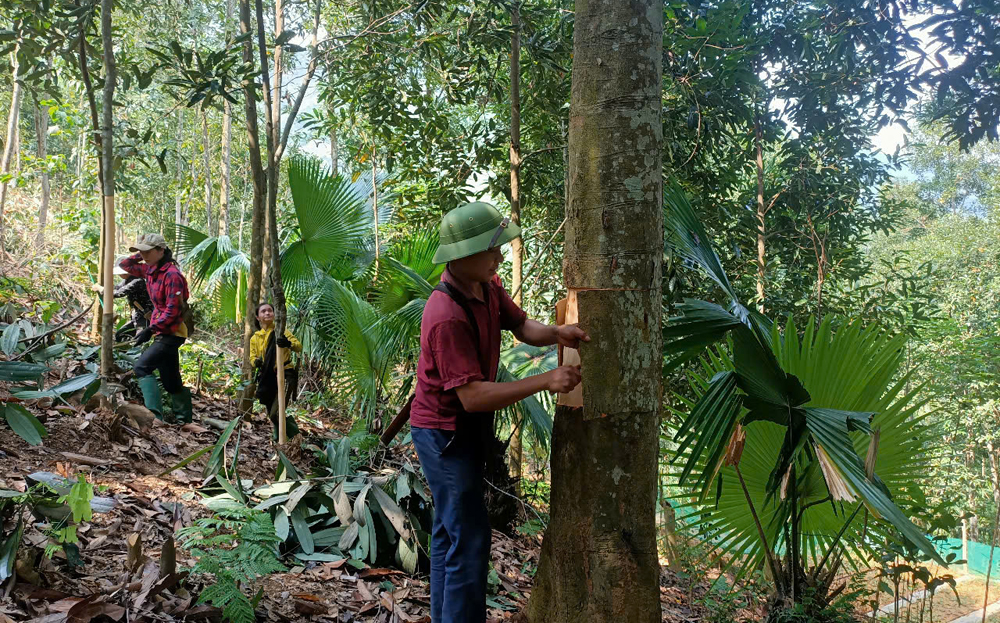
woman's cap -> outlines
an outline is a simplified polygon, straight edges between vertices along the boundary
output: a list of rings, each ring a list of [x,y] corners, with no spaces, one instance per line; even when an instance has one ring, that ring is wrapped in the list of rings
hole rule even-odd
[[[156,233],[149,233],[140,236],[136,244],[128,249],[132,252],[143,251],[149,251],[155,248],[165,249],[167,246],[165,238],[161,235]]]

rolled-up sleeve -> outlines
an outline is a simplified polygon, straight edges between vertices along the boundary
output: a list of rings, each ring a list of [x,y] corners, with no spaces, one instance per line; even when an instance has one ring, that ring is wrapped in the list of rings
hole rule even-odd
[[[146,265],[142,264],[142,255],[137,253],[125,259],[120,263],[120,267],[127,273],[133,276],[142,278],[145,277],[146,271]]]
[[[472,332],[468,322],[454,319],[448,319],[433,326],[429,334],[429,344],[433,358],[445,391],[466,385],[471,382],[484,380],[477,350],[472,341]]]

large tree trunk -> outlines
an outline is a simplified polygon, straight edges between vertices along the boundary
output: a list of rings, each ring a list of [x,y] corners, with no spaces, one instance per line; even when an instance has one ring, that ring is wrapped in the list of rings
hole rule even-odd
[[[520,187],[521,148],[520,135],[520,15],[519,0],[514,1],[511,11],[511,20],[512,28],[510,62],[510,106],[511,110],[510,129],[510,185],[511,221],[519,225],[521,208]],[[523,456],[522,444],[523,424],[522,417],[516,414],[509,449],[511,478],[515,479],[515,492],[519,497],[521,493],[520,481],[522,472],[521,468]],[[513,300],[518,306],[522,305],[522,286],[523,244],[521,238],[517,238],[511,242],[512,260],[512,278],[511,287],[514,294]]]
[[[203,107],[201,112],[202,116],[203,165],[207,231],[209,236],[213,237],[218,235],[218,221],[214,216],[213,198],[210,162],[210,146],[208,128],[207,110]]]
[[[113,100],[117,76],[112,36],[112,16],[113,0],[101,0],[101,24],[104,64],[104,74],[102,136],[103,188],[105,219],[104,224],[104,246],[103,253],[104,297],[101,349],[101,375],[106,380],[110,380],[114,370],[113,352],[114,342],[114,318],[113,279],[112,274],[114,258],[115,223],[113,151]]]
[[[252,83],[248,82],[244,90],[248,142],[249,162],[253,187],[252,200],[250,255],[250,269],[247,279],[247,305],[244,320],[243,353],[242,369],[245,375],[250,373],[249,345],[250,339],[255,331],[255,310],[260,301],[260,286],[262,271],[265,207],[264,198],[267,191],[260,150],[256,93]],[[241,34],[252,32],[249,0],[240,0],[240,28]],[[243,42],[243,62],[254,63],[254,42],[249,39]],[[248,402],[252,405],[252,395],[248,400],[245,395],[241,405],[244,408]]]
[[[563,274],[572,299],[576,297],[580,322],[593,340],[582,348],[583,409],[557,408],[552,441],[551,520],[545,535],[536,581],[526,612],[531,623],[602,622],[654,623],[660,621],[659,576],[655,526],[661,385],[661,338],[662,188],[661,153],[662,3],[646,0],[611,2],[576,0],[569,144],[570,185]]]
[[[45,164],[47,156],[47,140],[49,113],[49,106],[40,106],[36,100],[35,105],[35,118],[37,149],[37,158],[43,167],[40,178],[42,195],[38,213],[38,230],[36,235],[35,244],[36,251],[41,252],[44,246],[48,212],[50,200],[50,183],[48,170]]]
[[[11,106],[9,112],[3,155],[0,164],[0,174],[5,176],[9,173],[14,156],[17,139],[17,132],[22,91],[21,85],[19,81],[19,68],[18,55],[20,47],[19,41],[11,55],[12,69],[12,87]],[[0,184],[0,259],[5,252],[5,243],[4,212],[8,186],[8,182],[3,180]]]

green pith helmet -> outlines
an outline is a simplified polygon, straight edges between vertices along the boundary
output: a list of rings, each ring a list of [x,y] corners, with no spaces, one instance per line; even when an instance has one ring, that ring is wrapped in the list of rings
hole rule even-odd
[[[492,205],[484,202],[475,202],[462,205],[448,212],[442,219],[439,231],[440,245],[433,259],[434,263],[441,264],[476,254],[503,245],[520,236],[520,227],[502,216],[500,212]]]

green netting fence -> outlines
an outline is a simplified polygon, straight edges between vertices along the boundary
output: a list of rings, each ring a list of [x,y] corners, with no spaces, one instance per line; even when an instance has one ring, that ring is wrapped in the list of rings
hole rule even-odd
[[[991,545],[973,541],[968,541],[968,572],[986,575],[989,565]],[[945,541],[938,541],[937,548],[939,552],[946,557],[951,553],[955,554],[957,559],[962,559],[962,539],[952,538]],[[994,552],[991,576],[993,578],[1000,578],[1000,544]]]

